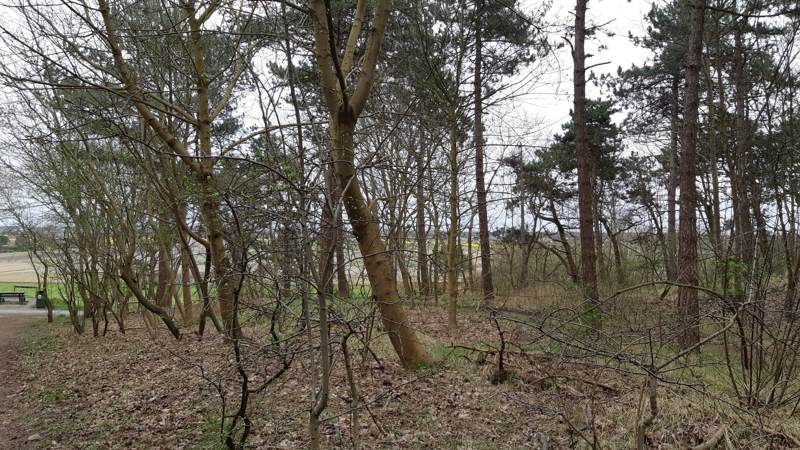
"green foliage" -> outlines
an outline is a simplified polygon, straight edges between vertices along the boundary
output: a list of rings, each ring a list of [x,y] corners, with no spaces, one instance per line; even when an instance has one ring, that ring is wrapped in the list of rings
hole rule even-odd
[[[627,198],[637,203],[647,206],[654,206],[656,203],[656,193],[658,189],[659,180],[663,180],[665,174],[662,166],[656,165],[653,157],[641,156],[635,152],[621,161],[620,179],[625,180],[624,184],[621,188]]]
[[[575,153],[575,138],[574,121],[571,120],[561,125],[563,132],[554,136],[554,143],[542,151],[538,152],[535,159],[527,162],[518,157],[507,158],[503,162],[514,171],[517,179],[515,190],[533,197],[542,195],[553,199],[557,202],[569,200],[575,196],[574,173],[577,169]],[[612,115],[617,112],[613,102],[605,100],[590,100],[586,104],[590,146],[597,164],[597,176],[600,181],[610,182],[616,179],[622,170],[619,156],[623,149],[622,139],[619,127],[612,121]]]
[[[590,306],[586,310],[583,316],[587,323],[592,324],[598,324],[603,322],[603,320],[606,316],[596,307]]]
[[[67,392],[64,387],[60,386],[56,386],[39,389],[38,395],[41,400],[46,403],[56,403],[63,400],[67,397]]]
[[[430,348],[430,355],[437,361],[443,361],[449,363],[459,363],[465,361],[465,357],[469,356],[472,352],[467,349],[458,347],[454,348],[448,345],[435,345]]]
[[[224,445],[223,432],[223,419],[219,416],[213,416],[208,418],[201,428],[201,436],[200,441],[196,447],[199,450],[222,450],[228,448]]]
[[[632,66],[625,70],[619,69],[616,79],[606,79],[623,107],[632,111],[625,120],[624,127],[635,135],[643,132],[648,135],[650,130],[665,129],[664,123],[670,121],[673,90],[673,84],[681,77],[684,70],[688,31],[688,14],[683,2],[672,1],[664,5],[654,4],[646,18],[648,23],[647,34],[643,36],[631,36],[634,43],[653,52],[653,62],[640,66]]]
[[[51,333],[44,323],[34,326],[32,330],[24,335],[22,341],[22,347],[24,354],[31,356],[35,356],[45,352],[51,352],[59,349],[62,344],[55,335]]]

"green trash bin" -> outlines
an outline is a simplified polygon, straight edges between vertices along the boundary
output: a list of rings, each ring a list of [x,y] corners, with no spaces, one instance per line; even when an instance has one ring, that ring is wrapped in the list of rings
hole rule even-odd
[[[36,308],[38,309],[42,309],[46,308],[46,295],[45,291],[38,291],[36,295]]]

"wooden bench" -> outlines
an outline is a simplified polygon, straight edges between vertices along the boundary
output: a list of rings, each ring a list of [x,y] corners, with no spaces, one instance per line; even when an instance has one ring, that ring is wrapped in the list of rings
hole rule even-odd
[[[19,304],[23,304],[27,303],[25,293],[17,292],[0,292],[0,303],[5,303],[6,299],[16,299]]]

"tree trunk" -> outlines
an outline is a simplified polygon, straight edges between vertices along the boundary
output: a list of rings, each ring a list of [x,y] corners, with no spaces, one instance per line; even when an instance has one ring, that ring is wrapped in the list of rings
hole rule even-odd
[[[593,327],[600,327],[600,316],[597,310],[598,292],[597,283],[594,227],[592,178],[593,156],[589,144],[586,120],[585,65],[585,53],[584,49],[585,33],[585,18],[588,0],[576,0],[575,21],[574,66],[574,117],[576,140],[576,154],[578,170],[578,200],[581,253],[581,281],[590,322]]]
[[[552,216],[551,221],[556,227],[562,247],[564,251],[568,270],[570,278],[574,283],[578,283],[580,279],[578,275],[579,272],[573,254],[572,248],[569,242],[570,237],[567,233],[557,214],[554,201],[551,197],[548,200],[549,210]]]
[[[669,161],[669,176],[667,184],[667,226],[665,256],[665,262],[667,275],[667,279],[675,282],[677,275],[676,263],[677,247],[676,220],[676,197],[679,177],[678,170],[678,150],[679,94],[679,79],[678,75],[674,75],[672,80],[671,95],[670,142],[668,159]]]
[[[361,58],[361,70],[351,97],[348,91],[345,73],[349,74],[353,61],[353,56],[364,17],[353,21],[342,65],[338,60],[338,51],[329,26],[330,12],[324,0],[310,0],[309,4],[313,12],[315,49],[320,73],[321,86],[330,116],[330,136],[335,159],[334,168],[338,183],[343,187],[342,200],[364,260],[364,264],[372,289],[373,298],[381,314],[383,325],[402,364],[407,368],[414,368],[430,362],[430,358],[414,332],[401,305],[396,283],[396,275],[391,270],[392,265],[375,216],[366,201],[356,174],[353,137],[357,120],[365,106],[374,81],[377,61],[391,9],[391,0],[377,0],[374,6],[374,17],[364,53]]]
[[[158,253],[157,254],[157,278],[156,303],[162,308],[170,308],[172,300],[172,287],[175,280],[171,260],[172,248],[169,243],[169,236],[170,232],[166,230],[164,226],[157,226]],[[160,218],[158,223],[163,223]]]
[[[392,265],[380,232],[377,222],[365,200],[355,173],[353,146],[353,136],[356,119],[344,111],[332,117],[331,128],[331,136],[336,159],[334,166],[339,183],[347,188],[343,190],[343,202],[362,255],[365,267],[373,292],[373,297],[381,314],[383,325],[403,365],[407,368],[415,368],[420,364],[430,363],[430,358],[412,328],[401,305],[396,283],[396,274],[392,273]]]
[[[144,89],[138,83],[136,75],[125,61],[111,16],[111,11],[107,0],[99,0],[98,5],[106,31],[106,39],[112,54],[116,68],[127,94],[145,123],[155,132],[159,139],[182,159],[196,176],[200,190],[200,206],[201,216],[207,230],[213,268],[218,284],[217,294],[224,326],[227,334],[233,337],[240,337],[241,332],[234,303],[233,275],[229,256],[226,247],[224,229],[220,217],[220,206],[219,193],[215,189],[213,178],[214,174],[214,161],[211,140],[211,127],[213,122],[209,105],[210,99],[208,73],[205,63],[205,51],[202,36],[202,22],[195,16],[192,3],[184,4],[187,11],[190,30],[189,39],[191,47],[194,70],[197,74],[194,87],[196,91],[195,99],[197,111],[194,122],[197,138],[199,154],[204,158],[198,160],[153,113],[145,99]]]
[[[416,159],[416,172],[417,178],[415,188],[416,214],[416,230],[418,261],[417,261],[419,289],[420,297],[423,302],[427,301],[430,295],[430,275],[428,269],[427,240],[427,236],[425,212],[425,169],[423,152],[420,139],[420,147],[417,148],[415,153]]]
[[[188,252],[185,248],[181,247],[181,277],[183,312],[183,321],[188,324],[194,323],[195,315],[193,305],[190,267],[189,256]]]
[[[481,276],[484,305],[493,306],[495,297],[492,272],[490,239],[488,225],[487,194],[484,176],[484,143],[482,118],[483,110],[482,81],[482,17],[483,0],[476,0],[475,8],[476,12],[475,60],[474,73],[474,134],[475,156],[476,191],[478,213],[481,268]]]
[[[474,251],[473,247],[474,241],[474,220],[477,213],[473,210],[470,216],[467,239],[467,262],[466,260],[468,275],[468,287],[471,291],[475,289],[475,274]],[[471,211],[473,209],[470,205]]]
[[[602,224],[611,243],[614,256],[617,282],[620,286],[624,286],[626,283],[625,271],[624,269],[622,256],[618,238],[613,232],[608,221],[604,218],[601,218]]]
[[[234,304],[234,284],[232,268],[225,242],[223,228],[219,215],[219,202],[211,191],[205,190],[200,209],[203,220],[208,232],[208,241],[210,245],[210,254],[212,266],[217,283],[217,298],[225,332],[232,337],[242,337]]]
[[[735,45],[734,69],[733,73],[734,81],[734,95],[735,115],[734,122],[735,148],[730,163],[731,168],[730,173],[731,193],[736,231],[734,237],[736,255],[745,270],[734,269],[735,296],[738,302],[743,302],[746,294],[748,279],[747,274],[754,258],[755,246],[754,231],[750,211],[751,202],[746,179],[751,176],[749,169],[749,151],[750,132],[745,110],[746,96],[748,95],[745,68],[745,59],[741,25],[736,30],[734,39]]]
[[[459,229],[458,186],[458,174],[457,133],[457,117],[454,110],[451,119],[449,163],[450,163],[450,187],[449,196],[450,218],[450,226],[448,234],[448,258],[447,285],[448,307],[448,327],[453,331],[457,326],[458,274],[459,257],[460,255],[457,245]]]
[[[160,317],[167,327],[170,332],[176,339],[181,340],[181,335],[179,329],[167,312],[166,310],[157,305],[150,303],[140,288],[138,282],[128,264],[126,264],[121,270],[120,276],[140,304],[148,311]]]
[[[698,284],[697,261],[697,234],[696,223],[697,217],[696,164],[699,94],[699,74],[701,67],[705,7],[705,0],[693,0],[691,7],[690,31],[686,67],[686,93],[684,101],[684,122],[682,131],[680,163],[680,195],[679,254],[680,268],[677,279],[683,286],[678,289],[678,307],[681,326],[680,344],[685,350],[700,342],[700,315],[697,289],[690,287]]]
[[[406,240],[406,233],[404,229],[399,230],[399,239],[396,240],[397,246],[395,247],[394,256],[396,260],[398,268],[400,272],[403,283],[403,287],[404,293],[407,297],[411,297],[413,300],[414,288],[412,278],[406,262],[405,244]]]
[[[336,246],[335,250],[336,258],[337,288],[339,296],[343,298],[348,298],[350,295],[350,288],[347,273],[347,262],[344,250],[345,242],[343,228],[343,220],[341,208],[338,208],[336,222]]]

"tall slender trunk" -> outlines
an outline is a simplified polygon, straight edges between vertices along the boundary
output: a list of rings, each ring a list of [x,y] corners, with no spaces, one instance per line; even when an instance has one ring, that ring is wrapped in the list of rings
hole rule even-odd
[[[457,246],[459,229],[458,184],[458,164],[457,141],[457,117],[454,110],[451,119],[450,144],[449,162],[450,164],[450,188],[449,195],[450,217],[450,228],[448,234],[448,259],[447,284],[448,306],[448,326],[451,330],[457,328],[458,276],[459,254],[458,244]]]
[[[175,280],[175,275],[172,269],[172,247],[170,243],[172,232],[164,225],[163,218],[159,218],[156,227],[158,245],[157,262],[157,288],[155,296],[156,302],[160,307],[168,309],[171,306],[173,285]]]
[[[715,266],[715,285],[719,279],[727,279],[727,266],[725,261],[729,255],[725,255],[723,246],[720,201],[720,185],[717,165],[720,157],[724,154],[727,143],[729,139],[726,102],[726,87],[723,81],[724,63],[720,58],[716,66],[716,72],[718,100],[718,110],[715,129],[716,139],[718,143],[716,147],[712,149],[715,153],[712,160],[712,197],[713,203],[712,207],[715,217],[712,230],[716,256],[719,260]],[[722,54],[720,35],[718,33],[716,41],[716,54]]]
[[[754,231],[750,211],[751,202],[746,179],[751,176],[749,172],[749,153],[750,133],[745,110],[747,87],[745,68],[745,59],[741,26],[735,32],[734,41],[735,45],[733,78],[734,86],[734,128],[735,145],[733,155],[730,162],[731,170],[731,193],[736,231],[734,238],[736,252],[736,256],[741,262],[743,266],[749,268],[754,258],[755,246]],[[744,300],[747,282],[747,275],[741,270],[735,270],[733,275],[736,289],[735,296],[739,302]]]
[[[705,0],[694,0],[691,5],[690,33],[689,37],[686,68],[686,93],[684,101],[684,122],[682,131],[680,163],[680,197],[679,254],[680,268],[677,279],[682,285],[678,291],[678,308],[681,327],[680,345],[685,349],[698,344],[700,340],[700,313],[697,289],[690,287],[698,284],[697,263],[697,201],[696,182],[698,111],[699,103],[699,76],[701,65],[705,7]]]
[[[393,253],[395,259],[403,282],[403,290],[406,296],[410,296],[413,300],[414,287],[413,280],[406,261],[406,253],[405,249],[406,235],[406,230],[401,223],[398,233],[399,235],[396,241],[395,251]]]
[[[493,305],[495,297],[491,261],[491,252],[488,222],[487,199],[484,172],[484,141],[482,117],[483,113],[482,78],[482,26],[483,0],[476,0],[475,49],[474,82],[474,134],[475,156],[476,193],[478,214],[482,286],[484,304],[488,306]]]
[[[466,262],[468,275],[467,277],[469,290],[474,290],[475,286],[475,268],[473,251],[474,235],[474,220],[476,215],[474,211],[470,215],[467,238],[467,260]]]
[[[331,170],[326,170],[325,175],[326,190],[331,194],[323,201],[320,225],[320,252],[318,272],[319,276],[317,295],[317,307],[319,327],[319,351],[318,366],[312,382],[314,400],[310,409],[309,420],[310,448],[315,449],[321,449],[320,422],[320,416],[327,407],[330,393],[330,376],[331,368],[330,345],[330,330],[328,318],[328,300],[333,295],[334,260],[337,242],[337,219],[333,210],[339,202],[339,190]],[[307,331],[310,335],[312,328],[309,308],[306,304],[304,311]]]
[[[205,53],[200,23],[194,16],[194,11],[189,12],[190,37],[196,74],[197,106],[197,137],[200,154],[205,158],[198,162],[197,179],[201,187],[202,197],[200,209],[204,224],[206,225],[211,252],[212,264],[217,283],[217,297],[224,326],[227,333],[234,338],[241,337],[241,330],[238,321],[237,307],[234,296],[234,273],[225,237],[225,232],[220,215],[220,196],[214,184],[214,162],[211,139],[211,130],[212,120],[209,106],[210,100],[208,72],[205,63]]]
[[[519,283],[521,287],[525,287],[527,284],[529,257],[533,247],[530,243],[528,239],[525,215],[525,203],[524,199],[520,203],[520,237],[521,235],[520,243],[523,247],[523,255],[519,270]]]
[[[710,181],[710,205],[707,210],[711,243],[716,259],[722,259],[720,203],[720,190],[717,166],[718,156],[725,141],[721,138],[721,123],[720,112],[725,106],[721,104],[718,112],[714,100],[714,83],[711,77],[711,69],[709,63],[704,64],[706,75],[706,81],[709,91],[707,97],[708,119],[708,146],[709,154],[708,158]],[[717,271],[715,267],[714,283],[716,283]]]
[[[185,248],[181,247],[180,251],[181,261],[180,259],[181,269],[181,287],[183,310],[183,319],[185,323],[190,324],[194,322],[195,313],[193,305],[190,267],[189,256],[188,252]]]
[[[667,187],[667,226],[665,256],[665,261],[668,281],[675,281],[677,276],[676,262],[677,248],[676,219],[676,197],[679,178],[678,169],[678,154],[679,98],[679,77],[676,73],[672,78],[671,95],[670,142],[668,159],[669,163],[669,173]]]
[[[441,238],[441,230],[438,217],[438,210],[434,208],[433,222],[434,232],[433,263],[432,271],[433,283],[433,289],[432,293],[434,297],[434,304],[438,305],[439,296],[441,289],[440,276],[440,272]]]
[[[430,275],[428,269],[427,238],[425,211],[425,163],[424,152],[421,146],[422,141],[420,138],[420,146],[415,150],[416,164],[416,176],[415,194],[416,210],[416,231],[418,260],[417,262],[420,299],[426,302],[430,295]]]
[[[323,0],[309,0],[314,19],[315,56],[319,64],[321,86],[330,117],[330,136],[335,163],[334,168],[338,183],[343,187],[342,200],[362,256],[372,290],[372,296],[381,314],[383,325],[402,364],[407,368],[414,368],[430,362],[430,357],[418,339],[403,309],[396,282],[396,274],[391,271],[392,265],[374,213],[367,203],[356,173],[353,137],[357,121],[366,104],[376,76],[376,66],[391,9],[391,0],[377,0],[374,5],[374,15],[365,50],[360,62],[361,70],[351,95],[347,86],[348,82],[344,74],[348,74],[353,64],[353,57],[363,22],[363,12],[366,8],[365,2],[359,1],[356,18],[352,23],[341,65],[338,58],[338,51],[329,26],[332,21],[330,9]]]
[[[581,281],[587,308],[591,312],[590,319],[592,326],[600,327],[600,317],[597,310],[598,292],[597,283],[594,226],[592,176],[593,157],[589,144],[586,120],[585,63],[585,20],[588,0],[577,0],[575,16],[574,71],[574,118],[576,139],[576,154],[578,170],[578,200],[581,253]]]

